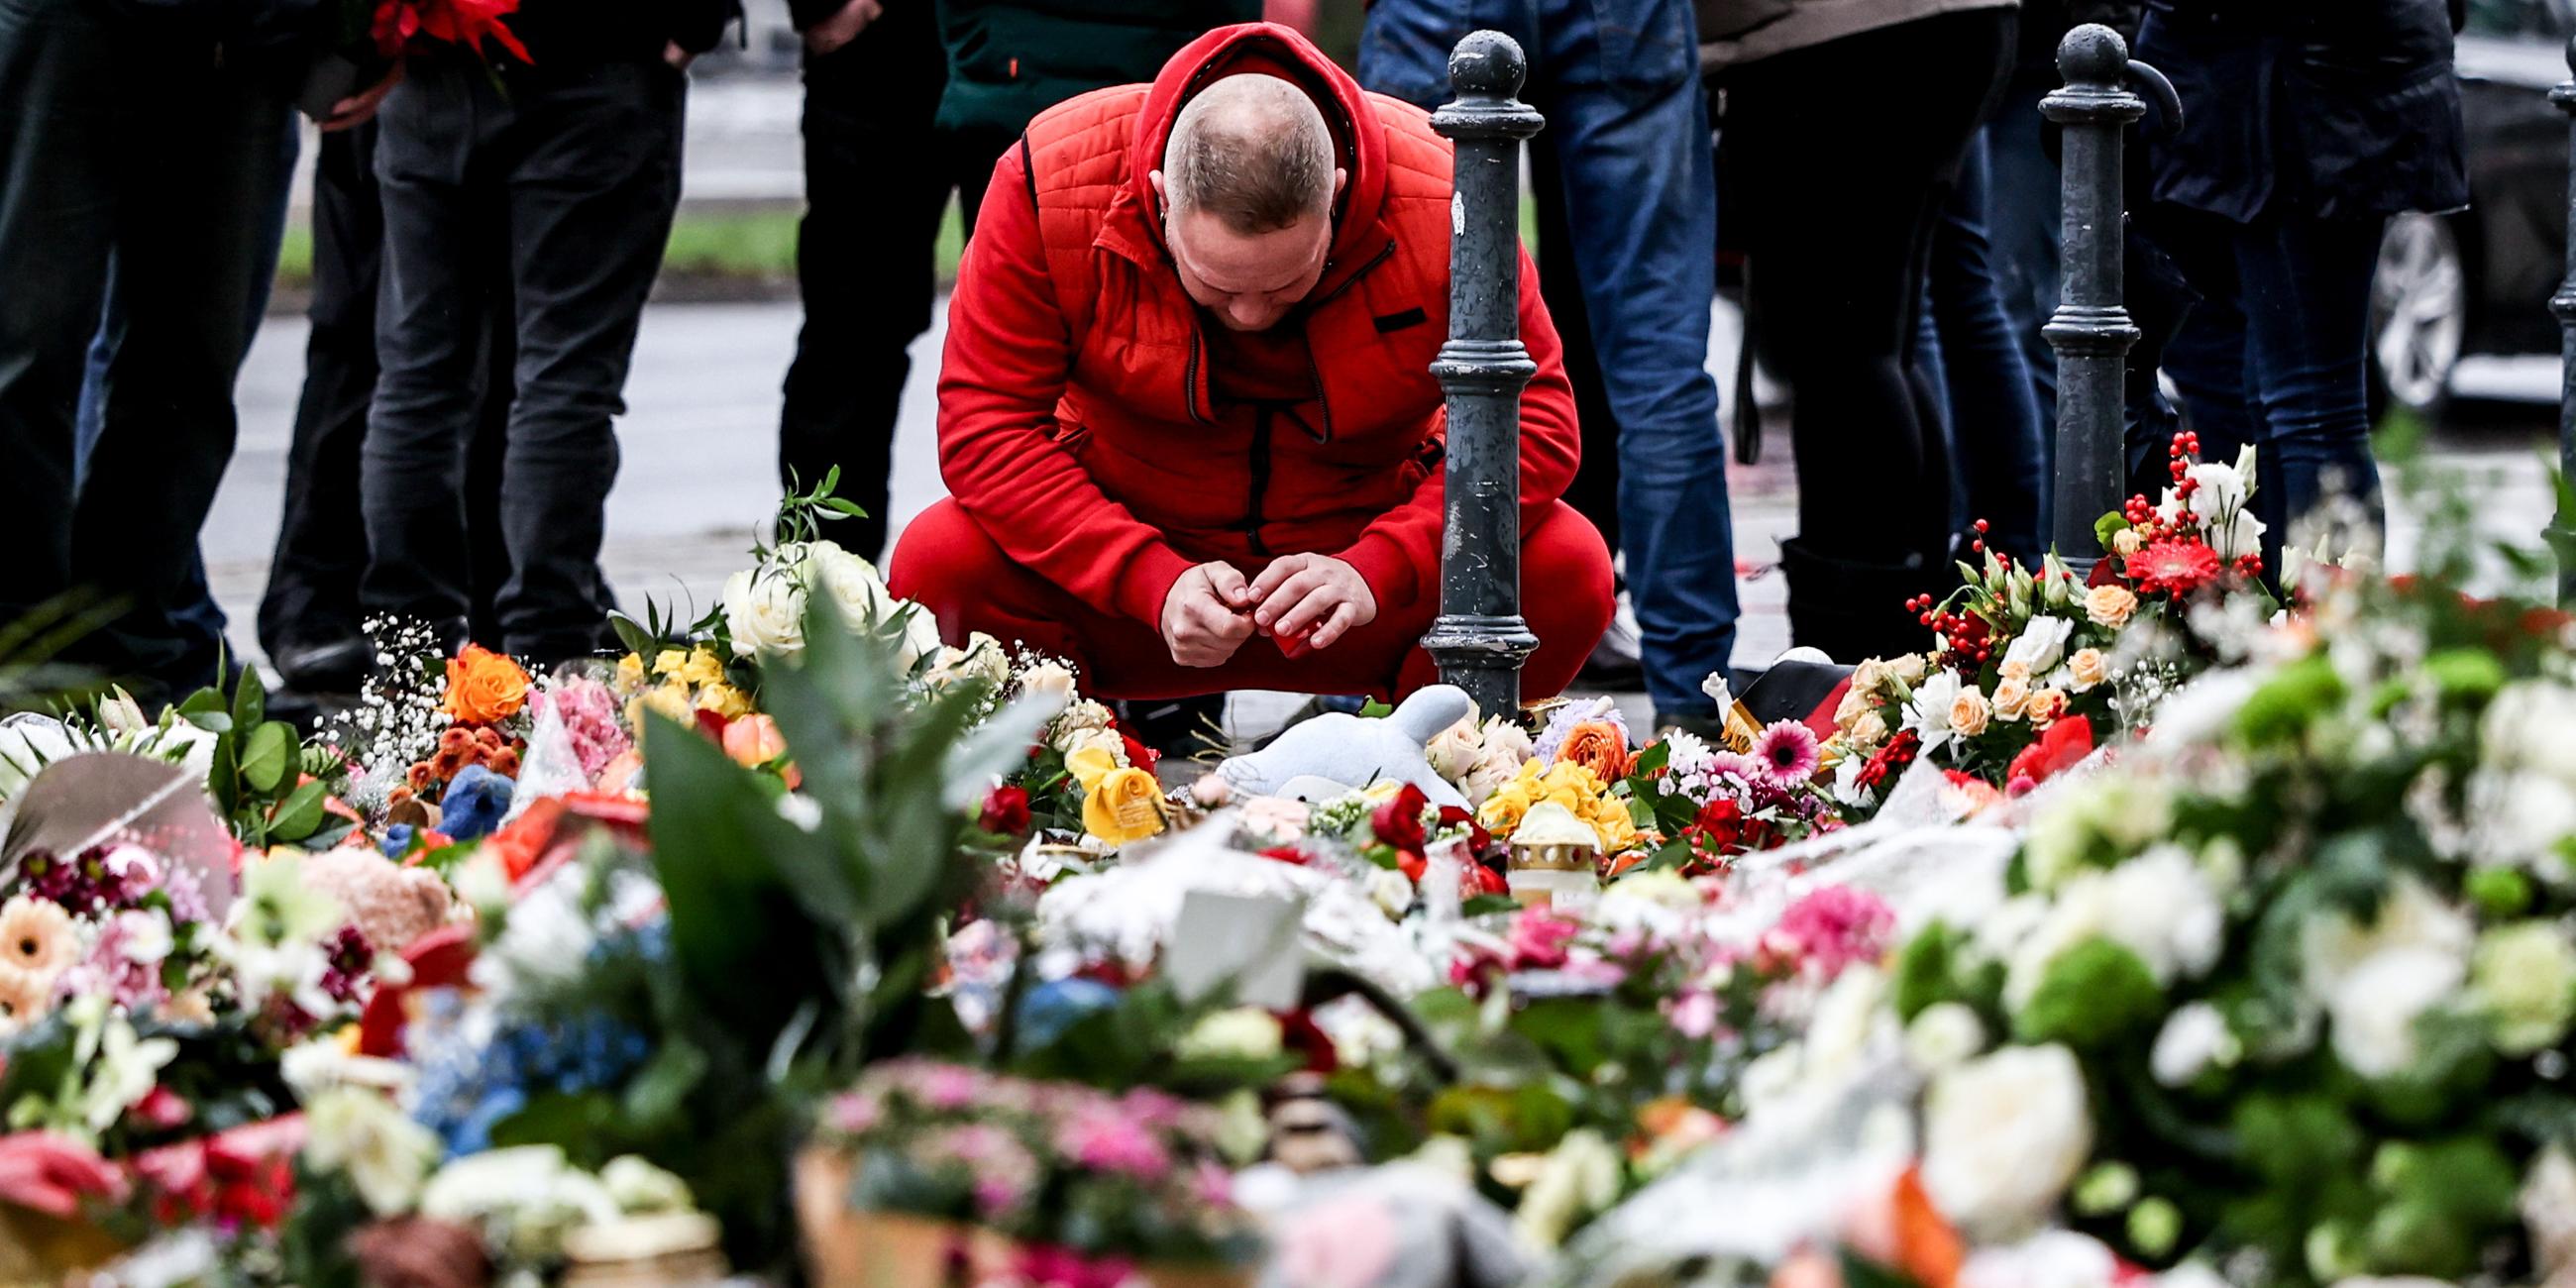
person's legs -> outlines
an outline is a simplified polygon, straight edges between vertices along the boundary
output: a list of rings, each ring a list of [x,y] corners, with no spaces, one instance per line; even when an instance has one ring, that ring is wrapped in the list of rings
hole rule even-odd
[[[580,83],[523,88],[509,127],[508,195],[517,338],[516,379],[501,488],[501,517],[513,572],[497,603],[506,651],[545,660],[585,655],[599,648],[606,632],[599,567],[606,503],[620,461],[614,429],[644,305],[664,252],[678,196],[686,75],[657,60],[606,66]]]
[[[479,149],[477,114],[496,110],[497,97],[483,82],[484,73],[462,57],[418,60],[380,112],[375,162],[384,222],[376,327],[379,371],[362,447],[362,505],[370,561],[360,589],[365,612],[429,620],[448,648],[463,641],[470,602],[467,522],[462,495],[466,443],[475,423],[488,303],[473,257],[496,207],[479,175],[468,172]]]
[[[2161,369],[2181,397],[2189,428],[2199,437],[2205,459],[2233,460],[2241,448],[2260,439],[2261,412],[2252,391],[2247,332],[2235,247],[2236,225],[2218,217],[2158,206],[2151,211],[2155,244],[2167,251],[2199,297],[2162,353]],[[2151,471],[2163,468],[2162,444],[2136,444],[2132,456],[2147,448],[2147,472],[2133,468],[2133,482],[2150,493],[2169,482]]]
[[[1987,544],[2022,561],[2034,562],[2047,550],[2039,516],[2048,485],[2047,460],[2032,378],[1997,292],[1997,279],[1982,214],[1987,204],[1986,148],[1982,139],[1971,142],[1956,185],[1936,227],[1929,279],[1932,318],[1939,336],[1945,400],[1958,467],[1965,486],[1968,518],[1988,521]]]
[[[2055,86],[2037,78],[2016,77],[1984,132],[1990,179],[1984,208],[1996,295],[2031,377],[2032,393],[2044,431],[2054,426],[2056,414],[2056,356],[2041,332],[2060,302],[2059,260],[2062,229],[2062,179],[2059,164],[2048,150],[2038,103]],[[2043,458],[2053,460],[2053,435],[2043,432]]]
[[[1578,268],[1577,239],[1568,217],[1568,171],[1562,155],[1561,137],[1548,130],[1533,140],[1529,152],[1537,218],[1534,257],[1543,297],[1561,338],[1565,370],[1575,396],[1582,451],[1577,473],[1562,498],[1586,517],[1614,548],[1619,540],[1619,422],[1609,402]]]
[[[1903,599],[1941,584],[1948,571],[1952,529],[1949,455],[1923,391],[1906,369],[1924,290],[1923,267],[1934,219],[1965,145],[1976,129],[2011,43],[2011,16],[2004,10],[1979,10],[1921,20],[1766,59],[1738,70],[1730,86],[1729,176],[1765,199],[1745,203],[1756,344],[1795,392],[1801,535],[1783,545],[1794,637],[1847,661],[1920,648],[1925,638]],[[1907,112],[1893,118],[1835,87],[1878,79],[1913,84]]]
[[[841,471],[837,492],[865,509],[868,517],[841,524],[837,537],[862,556],[876,559],[885,544],[893,441],[912,342],[929,327],[934,296],[934,246],[954,176],[967,163],[949,152],[932,123],[944,81],[944,59],[930,5],[894,5],[855,41],[830,54],[808,60],[803,124],[808,207],[798,234],[798,276],[806,317],[785,382],[779,444],[781,481],[799,490],[812,489],[835,466]],[[996,154],[983,157],[986,178]]]
[[[100,434],[74,516],[74,578],[126,603],[128,611],[86,649],[113,672],[130,675],[168,697],[215,681],[222,621],[207,595],[196,541],[236,441],[233,384],[273,276],[282,197],[292,171],[292,150],[283,143],[291,109],[284,96],[252,77],[210,65],[199,74],[155,80],[153,123],[119,147],[119,207],[114,223],[114,294],[104,335],[110,354],[100,397]]]
[[[109,164],[119,129],[133,118],[127,106],[131,71],[107,7],[84,0],[0,0],[0,548],[0,639],[37,626],[33,611],[70,591],[75,459],[75,404],[82,381],[84,348],[99,320],[105,288],[114,198]]]
[[[2279,212],[2242,231],[2236,242],[2252,392],[2264,410],[2257,514],[2271,527],[2264,537],[2265,567],[2277,570],[2290,526],[2308,518],[2332,497],[2358,501],[2368,517],[2371,533],[2341,532],[2339,543],[2370,539],[2362,553],[2373,555],[2386,518],[2371,443],[2366,394],[2366,357],[2369,293],[2384,224],[2380,219],[2321,219]]]

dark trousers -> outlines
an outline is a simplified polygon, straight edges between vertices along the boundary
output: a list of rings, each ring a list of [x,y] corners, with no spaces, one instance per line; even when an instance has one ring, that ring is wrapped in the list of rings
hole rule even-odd
[[[2379,218],[2325,219],[2275,209],[2248,226],[2218,216],[2161,207],[2153,211],[2155,240],[2174,260],[2200,298],[2163,354],[2164,371],[2176,384],[2205,460],[2230,461],[2248,443],[2258,448],[2258,484],[2252,511],[2269,527],[2262,540],[2266,568],[2277,572],[2288,527],[2336,495],[2356,500],[2375,530],[2385,525],[2379,477],[2372,452],[2365,375],[2369,295],[2384,223]]]
[[[289,109],[284,84],[249,67],[223,65],[211,45],[189,46],[91,0],[0,0],[0,547],[0,624],[32,627],[35,611],[81,586],[121,611],[66,655],[133,684],[145,702],[213,679],[213,657],[175,616],[199,600],[195,542],[235,443],[233,383],[276,234],[262,215],[282,183],[279,142]],[[76,414],[86,350],[106,315],[111,356],[99,388],[100,434],[89,475],[75,496]],[[117,309],[105,315],[113,264]]]
[[[1446,59],[1458,40],[1480,26],[1512,33],[1530,54],[1529,100],[1547,116],[1559,182],[1538,199],[1559,205],[1612,423],[1619,532],[1647,684],[1657,712],[1678,717],[1716,714],[1700,684],[1729,667],[1738,613],[1724,443],[1717,423],[1718,393],[1706,366],[1715,276],[1715,179],[1690,6],[1674,0],[1378,0],[1369,10],[1359,61],[1362,84],[1420,105],[1435,106],[1452,97]],[[1587,457],[1600,433],[1586,425]]]
[[[2012,9],[1978,9],[1917,20],[1766,58],[1728,72],[1727,181],[1744,191],[1741,243],[1747,255],[1753,335],[1763,359],[1792,389],[1801,530],[1789,568],[1793,632],[1830,652],[1913,647],[1911,616],[1900,608],[1906,585],[1928,591],[1950,576],[1952,463],[1931,391],[1911,368],[1934,233],[1967,147],[1999,95],[2016,31]],[[1906,84],[1901,113],[1850,85]],[[1829,633],[1822,623],[1847,611],[1871,614]]]
[[[1968,146],[1957,182],[1936,223],[1927,273],[1925,306],[1918,339],[1917,367],[1934,388],[1936,405],[1950,434],[1963,519],[1987,521],[1986,545],[2030,564],[2046,552],[2042,515],[2048,482],[2048,461],[2032,381],[2015,328],[1998,296],[1998,277],[1985,216],[1989,186],[1986,142],[1982,135]]]
[[[934,247],[951,190],[969,187],[968,220],[1001,150],[1013,140],[960,140],[941,137],[932,125],[945,81],[945,59],[931,5],[892,5],[851,44],[807,61],[802,125],[808,208],[799,229],[797,260],[805,318],[786,378],[778,448],[782,484],[808,490],[837,466],[837,491],[868,514],[834,525],[833,539],[872,560],[887,542],[890,467],[903,387],[912,367],[908,347],[929,327],[935,292]]]
[[[358,636],[361,631],[360,587],[368,552],[361,502],[361,450],[378,373],[376,319],[384,227],[374,163],[376,124],[322,136],[316,158],[312,208],[313,277],[304,381],[293,425],[281,525],[257,625],[261,646],[271,655]],[[482,384],[485,394],[469,453],[466,494],[472,561],[471,629],[478,638],[500,638],[492,604],[508,574],[508,556],[500,539],[499,480],[513,358],[507,274],[499,271],[495,245],[494,306],[486,323],[489,357]]]
[[[465,481],[468,446],[480,417],[492,256],[509,265],[515,350],[500,498],[500,528],[512,571],[496,602],[503,648],[544,660],[588,653],[601,645],[608,591],[599,569],[605,505],[619,461],[614,426],[644,304],[666,244],[678,192],[686,75],[657,59],[509,75],[503,87],[468,57],[420,61],[383,109],[376,164],[387,228],[378,314],[380,372],[363,453],[363,502],[371,556],[361,595],[367,610],[425,617],[454,640],[465,633],[472,592]]]

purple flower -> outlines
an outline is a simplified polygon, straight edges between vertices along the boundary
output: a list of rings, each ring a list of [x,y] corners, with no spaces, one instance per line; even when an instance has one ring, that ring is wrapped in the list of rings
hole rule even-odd
[[[1750,755],[1754,775],[1760,780],[1779,787],[1793,787],[1811,780],[1821,762],[1821,749],[1815,733],[1801,722],[1783,719],[1766,726],[1755,742]]]

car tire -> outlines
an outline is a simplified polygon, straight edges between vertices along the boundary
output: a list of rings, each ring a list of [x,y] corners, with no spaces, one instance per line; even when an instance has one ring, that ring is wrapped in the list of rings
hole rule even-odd
[[[2397,410],[2429,423],[2438,423],[2449,402],[2451,382],[2463,349],[2468,312],[2468,273],[2456,231],[2445,218],[2410,211],[2392,217],[2385,231],[2372,286],[2368,339],[2368,376],[2371,413],[2375,424]]]

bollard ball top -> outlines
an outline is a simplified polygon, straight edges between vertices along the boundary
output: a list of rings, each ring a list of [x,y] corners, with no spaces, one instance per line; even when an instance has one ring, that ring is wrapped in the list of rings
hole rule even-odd
[[[1526,79],[1526,58],[1515,39],[1499,31],[1478,30],[1461,39],[1450,56],[1448,67],[1454,90],[1461,96],[1515,97]]]
[[[2129,60],[2129,51],[2123,38],[2113,28],[2097,23],[2078,25],[2068,32],[2059,46],[2058,67],[2069,83],[2118,84],[2124,79]]]

